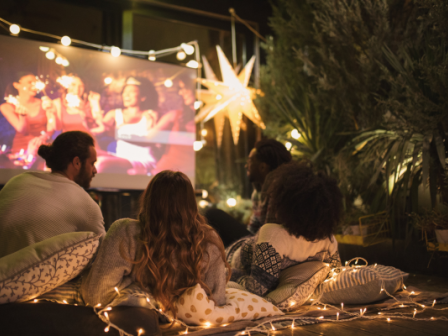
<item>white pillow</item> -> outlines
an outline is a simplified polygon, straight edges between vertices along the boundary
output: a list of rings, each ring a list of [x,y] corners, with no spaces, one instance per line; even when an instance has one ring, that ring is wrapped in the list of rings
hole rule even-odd
[[[7,256],[0,258],[0,304],[5,303],[28,301],[57,287],[76,277],[87,266],[97,250],[101,236],[91,232],[74,232],[59,235],[29,246]]]
[[[206,292],[198,283],[197,285],[186,290],[179,298],[175,306],[177,311],[177,318],[178,318],[189,324],[208,325],[219,325],[241,320],[255,320],[264,317],[279,315],[284,315],[276,306],[259,296],[243,290],[232,288],[226,288],[226,305],[222,306],[216,306],[214,301],[208,299]]]

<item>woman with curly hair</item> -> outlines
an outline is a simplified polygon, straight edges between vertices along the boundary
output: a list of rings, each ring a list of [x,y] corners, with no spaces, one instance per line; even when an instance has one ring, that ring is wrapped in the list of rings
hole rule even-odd
[[[100,247],[98,255],[82,285],[82,294],[85,302],[95,306],[100,302],[103,306],[112,302],[116,295],[114,288],[121,290],[135,282],[144,290],[150,292],[166,311],[170,311],[174,314],[174,303],[185,290],[199,283],[216,305],[224,305],[226,301],[225,296],[225,288],[230,270],[225,258],[223,243],[215,231],[206,224],[206,220],[198,212],[194,191],[190,181],[186,175],[180,172],[162,171],[151,180],[143,195],[139,220],[121,219],[113,223]]]
[[[294,162],[280,165],[272,174],[272,181],[267,192],[271,200],[271,211],[276,214],[277,222],[282,224],[264,224],[255,236],[242,238],[227,249],[227,258],[232,268],[232,276],[231,280],[237,282],[249,291],[258,295],[263,296],[277,287],[281,271],[291,266],[308,261],[321,261],[332,264],[334,268],[341,264],[338,252],[338,245],[333,233],[342,216],[342,195],[335,180],[320,172],[314,172],[310,164],[305,162],[299,163]]]

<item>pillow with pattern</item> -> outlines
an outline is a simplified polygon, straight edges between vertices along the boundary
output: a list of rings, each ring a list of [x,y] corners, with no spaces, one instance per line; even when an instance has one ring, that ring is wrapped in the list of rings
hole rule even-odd
[[[278,285],[275,290],[268,293],[265,297],[266,298],[282,309],[294,309],[303,304],[312,296],[316,288],[324,281],[328,274],[330,269],[328,264],[318,261],[308,261],[285,269],[281,271]]]
[[[220,306],[216,306],[214,301],[208,299],[206,292],[198,283],[197,285],[186,290],[179,298],[175,306],[178,318],[189,324],[206,325],[219,325],[241,320],[255,320],[264,317],[279,315],[284,315],[276,306],[259,296],[243,290],[232,288],[226,288],[226,305]]]
[[[98,249],[100,239],[102,235],[97,235],[92,232],[74,232],[59,235],[29,246],[7,256],[0,258],[0,304],[15,302],[22,302],[30,300],[55,288],[65,283],[80,274],[89,263]]]

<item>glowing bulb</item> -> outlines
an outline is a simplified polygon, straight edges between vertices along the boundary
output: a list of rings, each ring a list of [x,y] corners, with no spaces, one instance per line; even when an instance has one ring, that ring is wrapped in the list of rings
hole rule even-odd
[[[105,332],[109,332],[109,326],[107,326],[104,330]]]
[[[210,322],[206,322],[205,325],[207,328],[211,326],[211,323]]]
[[[109,319],[108,313],[106,312],[104,312],[104,316],[108,319]]]
[[[391,321],[390,318],[387,318],[387,321],[390,322]]]
[[[194,46],[188,44],[182,43],[181,46],[182,50],[183,49],[187,55],[191,55],[193,54],[195,50]]]
[[[218,100],[222,99],[222,97],[219,93],[216,97],[216,100]]]
[[[323,319],[324,317],[325,316],[320,316],[319,319]]]
[[[203,129],[202,128],[201,133],[202,136],[206,136],[208,132],[207,133],[207,129]]]
[[[102,306],[101,305],[101,303],[99,303],[95,306],[98,307]]]
[[[111,77],[107,77],[104,79],[104,83],[107,85],[111,84],[113,80]]]
[[[48,51],[46,54],[46,58],[50,60],[53,60],[55,57],[55,53],[52,51]]]
[[[202,191],[202,198],[207,198],[208,196],[208,191],[204,189]]]
[[[37,81],[35,85],[36,89],[40,91],[44,89],[46,85],[44,85],[46,84],[40,81]]]
[[[69,46],[71,44],[71,40],[70,37],[67,36],[63,36],[61,39],[61,44],[65,46]]]
[[[49,47],[41,46],[40,45],[39,49],[44,52],[46,52],[50,50],[50,48]]]
[[[194,104],[194,108],[195,110],[199,109],[202,105],[202,102],[200,101],[195,101]]]
[[[66,300],[63,300],[63,302],[64,304],[68,304]]]
[[[181,61],[185,59],[186,57],[186,53],[182,50],[181,50],[177,53],[176,58],[180,61]]]
[[[107,307],[106,309],[107,311],[111,311],[112,309],[112,307]]]
[[[205,200],[200,200],[198,204],[201,208],[204,208],[208,206],[209,202]]]
[[[345,309],[344,308],[344,304],[342,302],[341,304],[341,310]]]
[[[141,336],[144,332],[144,330],[143,329],[139,329],[138,332],[138,336]]]
[[[297,140],[297,139],[301,137],[301,134],[297,131],[299,130],[295,129],[291,131],[291,136],[292,138]]]
[[[114,287],[114,290],[118,293],[116,294],[120,295],[120,293],[117,287]]]
[[[289,150],[292,148],[292,143],[288,142],[286,142],[285,145],[286,149]]]
[[[118,47],[112,46],[111,49],[111,55],[114,57],[119,57],[121,54],[121,49]]]
[[[434,300],[432,306],[433,308],[436,303],[436,300]]]
[[[39,301],[36,299],[34,299],[33,302],[36,303]]]
[[[233,207],[236,206],[237,202],[234,198],[228,198],[226,202],[229,207]]]
[[[277,329],[273,326],[272,322],[270,322],[272,330],[274,331]]]
[[[339,311],[337,314],[337,320],[339,320]]]
[[[20,27],[16,24],[12,24],[9,29],[10,29],[10,32],[14,35],[16,35],[20,33]]]
[[[290,306],[292,306],[296,304],[296,302],[292,301],[290,302]]]
[[[149,304],[150,300],[149,297],[148,299],[147,297],[146,300]]]
[[[69,61],[67,59],[63,59],[62,64],[64,67],[70,66],[68,65],[70,64]]]
[[[194,141],[193,146],[194,151],[198,151],[202,149],[203,148],[203,144],[202,141]]]
[[[173,86],[173,83],[171,79],[166,79],[164,83],[165,87],[169,88]]]
[[[198,62],[194,60],[189,60],[191,61],[187,62],[186,66],[190,68],[197,68],[199,67],[199,63]]]
[[[61,65],[63,61],[63,58],[59,56],[55,58],[57,59],[55,60],[56,64],[57,64]]]
[[[148,60],[153,61],[157,60],[156,59],[155,51],[154,50],[150,50],[148,56]]]

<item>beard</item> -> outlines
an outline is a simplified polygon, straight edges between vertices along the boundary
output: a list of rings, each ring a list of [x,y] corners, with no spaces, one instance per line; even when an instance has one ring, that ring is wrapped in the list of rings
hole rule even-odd
[[[78,174],[74,179],[74,182],[81,186],[81,187],[85,189],[89,189],[91,180],[92,180],[92,176],[90,176],[86,168],[85,162],[83,162],[80,170]]]

